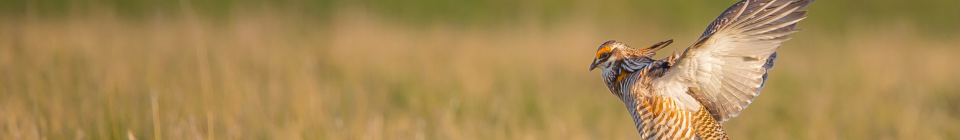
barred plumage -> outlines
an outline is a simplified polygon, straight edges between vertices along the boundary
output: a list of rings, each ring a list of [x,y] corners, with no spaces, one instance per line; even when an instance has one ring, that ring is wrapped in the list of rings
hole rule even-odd
[[[803,19],[806,13],[803,9],[814,0],[743,0],[730,7],[711,23],[698,40],[681,54],[675,52],[669,56],[660,60],[653,60],[654,52],[672,43],[672,39],[639,49],[632,48],[623,43],[611,40],[601,45],[590,69],[601,68],[604,82],[613,94],[623,101],[634,120],[637,129],[643,139],[728,139],[720,123],[738,115],[742,109],[746,108],[759,93],[765,84],[768,70],[772,69],[777,56],[776,51],[781,43],[789,39],[788,35],[795,32],[796,23]]]

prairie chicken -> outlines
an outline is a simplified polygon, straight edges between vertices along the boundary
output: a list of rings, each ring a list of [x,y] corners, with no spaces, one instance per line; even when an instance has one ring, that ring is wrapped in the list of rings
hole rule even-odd
[[[611,40],[604,43],[599,47],[590,69],[601,68],[605,86],[624,103],[633,118],[636,127],[643,139],[728,139],[720,123],[735,117],[758,96],[767,78],[767,71],[773,68],[777,55],[776,51],[784,41],[790,40],[788,35],[799,30],[794,30],[797,23],[802,20],[807,12],[803,9],[814,0],[742,0],[729,8],[710,24],[700,38],[681,54],[675,52],[668,57],[658,60],[652,59],[656,51],[670,44],[672,40],[663,41],[641,49],[632,48],[623,43]]]

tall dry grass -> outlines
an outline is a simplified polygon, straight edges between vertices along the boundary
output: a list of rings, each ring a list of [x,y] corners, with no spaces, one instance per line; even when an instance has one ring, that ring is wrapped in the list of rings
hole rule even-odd
[[[38,16],[0,18],[0,139],[180,139],[637,139],[638,135],[622,104],[604,88],[597,72],[586,71],[595,47],[607,39],[617,39],[638,47],[674,37],[679,42],[659,53],[681,50],[697,36],[700,29],[678,32],[663,29],[664,25],[653,23],[615,23],[593,20],[587,15],[577,15],[549,24],[534,20],[483,27],[430,21],[426,27],[398,24],[389,17],[360,8],[339,8],[333,13],[329,21],[316,20],[276,9],[235,12],[222,21],[194,15],[154,15],[142,20],[126,20],[109,11],[98,11],[61,18],[46,18]],[[879,23],[851,19],[841,32],[800,24],[804,29],[780,49],[780,58],[762,95],[741,114],[723,125],[731,137],[738,139],[960,139],[960,73],[956,60],[960,58],[960,37],[930,38],[916,31],[917,24],[905,19]],[[812,12],[810,20],[816,20],[817,13]]]

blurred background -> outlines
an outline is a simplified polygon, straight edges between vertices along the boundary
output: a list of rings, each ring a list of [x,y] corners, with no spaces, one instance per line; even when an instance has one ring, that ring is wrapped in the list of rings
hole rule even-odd
[[[612,38],[638,47],[669,39],[676,39],[674,45],[660,51],[657,60],[674,51],[682,51],[698,37],[708,23],[737,0],[681,1],[585,0],[279,0],[0,0],[0,139],[405,139],[635,139],[639,137],[623,104],[605,88],[597,71],[587,71],[598,45]],[[808,18],[798,25],[801,30],[779,50],[780,56],[765,89],[743,113],[723,125],[732,139],[960,139],[960,17],[960,0],[903,1],[899,0],[820,0],[808,7]]]

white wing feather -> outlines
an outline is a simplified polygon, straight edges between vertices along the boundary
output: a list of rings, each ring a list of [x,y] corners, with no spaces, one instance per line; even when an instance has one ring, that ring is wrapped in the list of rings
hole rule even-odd
[[[759,93],[766,80],[767,70],[772,69],[776,56],[776,51],[784,41],[790,40],[787,35],[796,32],[794,28],[797,22],[803,19],[807,11],[801,10],[814,0],[801,0],[797,1],[787,0],[745,0],[735,4],[717,18],[707,29],[698,41],[686,50],[675,66],[668,71],[663,77],[655,81],[668,95],[680,99],[692,97],[696,99],[693,103],[689,100],[679,100],[685,105],[698,103],[704,106],[720,123],[738,115],[742,109],[746,108]]]

